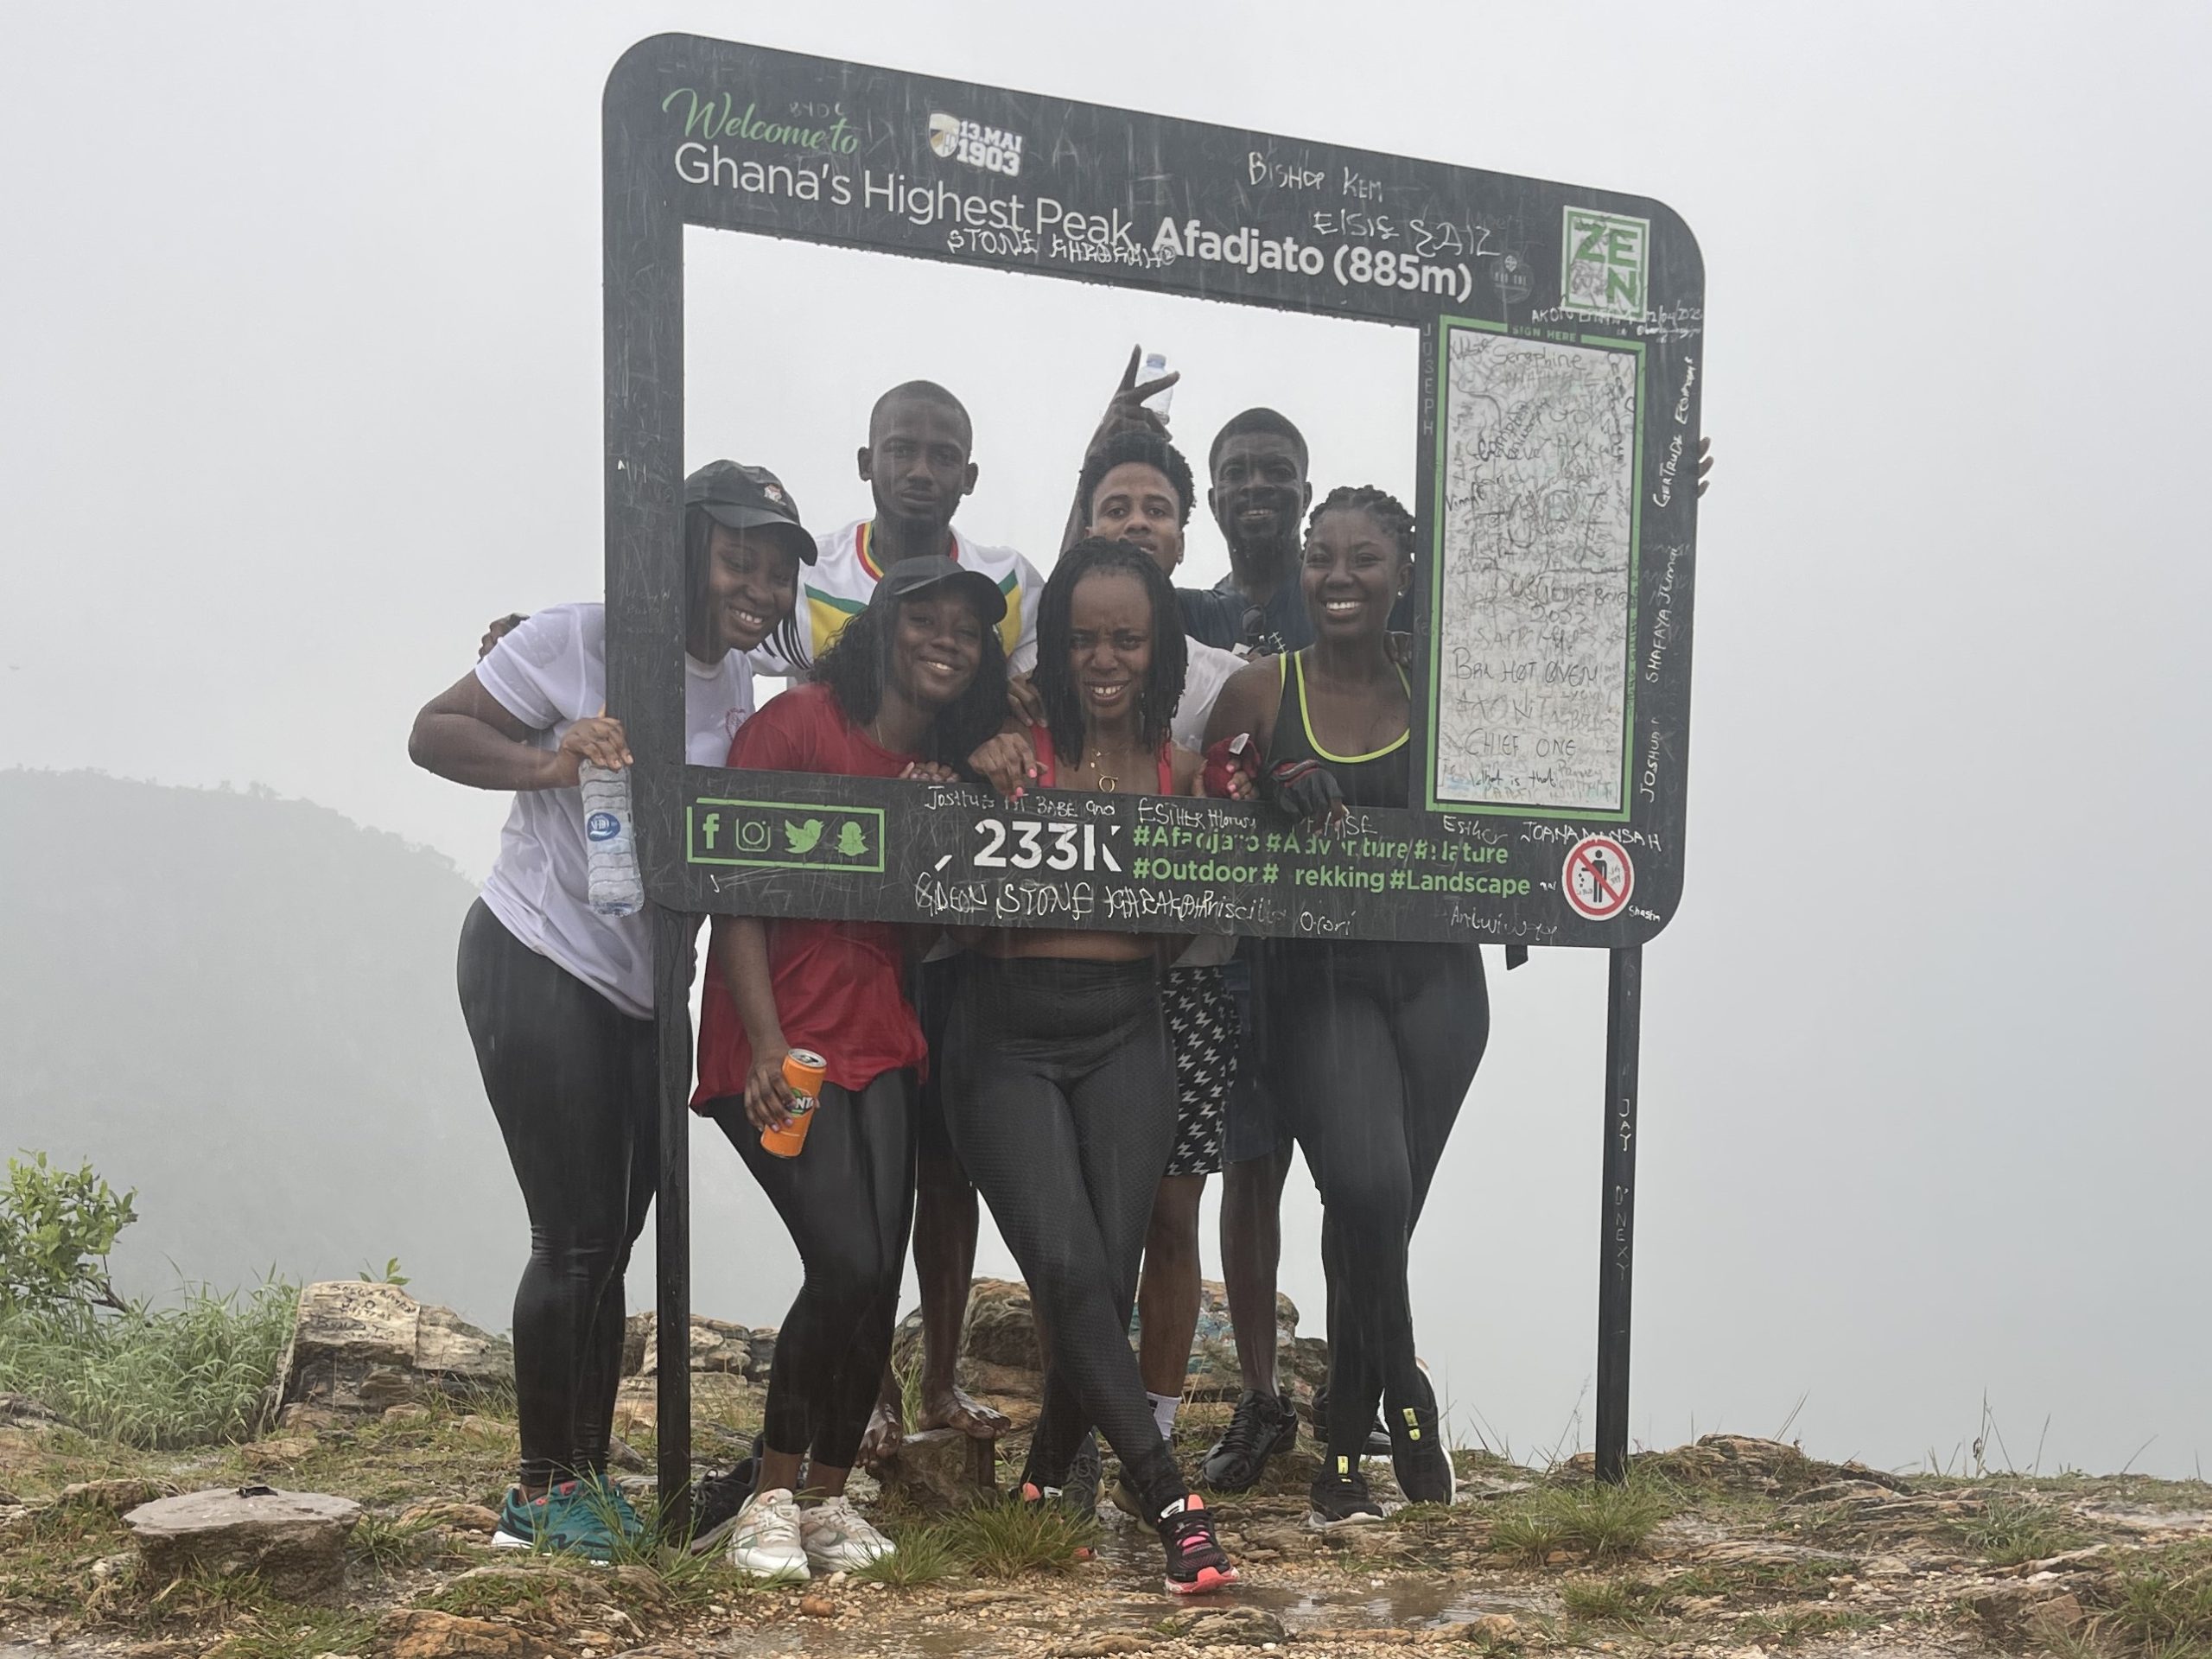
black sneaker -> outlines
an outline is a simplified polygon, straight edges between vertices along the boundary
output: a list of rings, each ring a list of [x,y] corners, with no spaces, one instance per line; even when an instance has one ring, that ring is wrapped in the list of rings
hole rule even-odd
[[[1341,1455],[1332,1461],[1309,1486],[1310,1511],[1306,1523],[1311,1530],[1325,1531],[1349,1525],[1377,1522],[1384,1518],[1381,1507],[1373,1498],[1355,1459]]]
[[[1325,1447],[1328,1441],[1328,1385],[1325,1382],[1314,1389],[1311,1404],[1312,1435],[1317,1445]],[[1391,1456],[1394,1449],[1389,1433],[1379,1416],[1370,1427],[1363,1455],[1376,1457]]]
[[[1033,1471],[1027,1473],[1018,1491],[1020,1502],[1032,1506],[1051,1504],[1065,1508],[1082,1518],[1095,1520],[1103,1472],[1095,1432],[1087,1434],[1077,1447],[1063,1484],[1046,1484],[1035,1479]]]
[[[1390,1429],[1394,1471],[1402,1492],[1409,1502],[1451,1503],[1456,1493],[1456,1475],[1450,1452],[1440,1437],[1433,1388],[1423,1373],[1418,1398],[1386,1412]]]
[[[752,1454],[727,1472],[702,1477],[695,1485],[692,1497],[692,1538],[689,1548],[694,1554],[709,1555],[716,1552],[734,1526],[741,1510],[753,1492],[763,1442],[762,1435],[753,1436]]]
[[[1096,1517],[1103,1478],[1103,1468],[1096,1432],[1088,1433],[1078,1446],[1062,1490],[1062,1500],[1084,1516]]]
[[[1239,1575],[1217,1539],[1211,1515],[1198,1495],[1193,1493],[1170,1508],[1157,1522],[1166,1557],[1166,1587],[1174,1594],[1198,1594],[1221,1589],[1236,1583]]]
[[[1268,1457],[1290,1451],[1295,1445],[1298,1417],[1287,1397],[1265,1391],[1248,1390],[1242,1395],[1224,1433],[1206,1454],[1202,1471],[1203,1482],[1217,1492],[1238,1493],[1249,1490],[1262,1477]]]

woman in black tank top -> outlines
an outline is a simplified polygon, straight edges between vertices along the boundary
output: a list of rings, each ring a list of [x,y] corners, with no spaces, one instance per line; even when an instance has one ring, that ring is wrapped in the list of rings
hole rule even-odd
[[[1254,1060],[1297,1140],[1323,1199],[1331,1368],[1326,1459],[1312,1487],[1309,1524],[1324,1528],[1382,1518],[1359,1464],[1378,1402],[1391,1433],[1395,1472],[1408,1499],[1448,1502],[1455,1484],[1430,1384],[1417,1364],[1407,1279],[1409,1240],[1446,1140],[1487,1044],[1488,1009],[1479,950],[1471,943],[1270,940],[1255,988],[1263,1039]],[[1339,820],[1349,808],[1402,809],[1409,803],[1411,690],[1389,645],[1388,616],[1412,579],[1414,520],[1395,500],[1376,489],[1338,489],[1324,500],[1310,522],[1300,582],[1316,643],[1290,658],[1255,663],[1235,676],[1217,702],[1208,742],[1248,732],[1258,741],[1269,798],[1299,817]]]

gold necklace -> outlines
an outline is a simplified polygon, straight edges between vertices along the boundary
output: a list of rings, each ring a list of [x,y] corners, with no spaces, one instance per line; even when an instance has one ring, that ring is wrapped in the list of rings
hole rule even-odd
[[[1116,792],[1120,789],[1121,780],[1118,775],[1103,772],[1100,756],[1094,755],[1085,758],[1084,767],[1093,772],[1102,791]],[[1140,752],[1134,750],[1116,750],[1122,755],[1135,755]]]

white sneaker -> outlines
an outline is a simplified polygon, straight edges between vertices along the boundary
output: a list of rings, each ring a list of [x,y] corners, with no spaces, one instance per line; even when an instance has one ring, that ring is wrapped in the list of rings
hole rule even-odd
[[[799,1510],[799,1533],[807,1562],[815,1572],[827,1573],[855,1569],[895,1553],[895,1546],[859,1514],[843,1497],[837,1497]]]
[[[726,1559],[738,1570],[753,1577],[772,1580],[809,1580],[808,1550],[802,1545],[799,1516],[792,1491],[779,1488],[755,1494],[741,1507],[729,1537]]]

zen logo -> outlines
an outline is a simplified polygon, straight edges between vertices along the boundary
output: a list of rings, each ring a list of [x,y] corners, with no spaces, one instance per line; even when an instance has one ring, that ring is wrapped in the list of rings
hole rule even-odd
[[[931,151],[942,159],[960,161],[1012,178],[1020,175],[1024,140],[1021,134],[986,127],[950,114],[934,112],[929,117],[928,140]]]
[[[1642,320],[1646,311],[1649,223],[1647,219],[1607,214],[1569,207],[1563,211],[1561,308],[1600,315]]]

